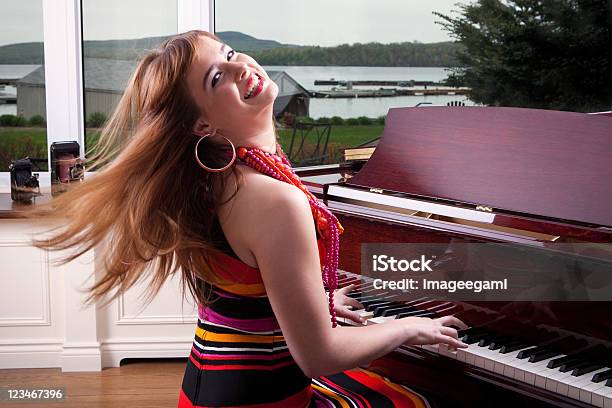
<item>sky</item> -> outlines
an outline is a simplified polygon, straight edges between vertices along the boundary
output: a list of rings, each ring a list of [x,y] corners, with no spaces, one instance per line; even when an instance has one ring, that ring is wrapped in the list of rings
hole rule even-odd
[[[456,3],[470,0],[349,0],[264,0],[257,2],[241,0],[215,0],[216,31],[239,31],[261,39],[268,39],[290,44],[330,46],[347,43],[419,41],[425,43],[450,40],[448,36],[435,21],[432,10],[447,14],[457,9]],[[177,29],[176,0],[83,0],[84,36],[86,40],[137,38],[175,34]],[[1,0],[0,5],[0,45],[42,40],[42,0]]]

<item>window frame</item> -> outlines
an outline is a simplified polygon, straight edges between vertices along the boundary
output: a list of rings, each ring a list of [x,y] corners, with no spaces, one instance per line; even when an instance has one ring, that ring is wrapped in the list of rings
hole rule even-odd
[[[85,152],[85,134],[82,41],[82,0],[57,0],[53,1],[42,1],[43,13],[43,33],[47,135],[47,154],[52,143],[60,141],[75,140],[79,143],[82,157]],[[214,32],[214,0],[176,0],[177,10],[177,29],[178,33],[194,29],[201,29]],[[0,192],[10,192],[10,172],[0,172]],[[50,187],[50,171],[38,172],[41,187]],[[77,135],[76,139],[65,135]],[[50,157],[48,163],[50,169]]]

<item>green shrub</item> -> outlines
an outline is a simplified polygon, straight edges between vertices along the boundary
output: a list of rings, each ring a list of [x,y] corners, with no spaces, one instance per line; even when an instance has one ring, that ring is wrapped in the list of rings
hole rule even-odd
[[[361,116],[357,118],[357,119],[360,125],[370,125],[372,124],[372,120],[369,118],[365,116]]]
[[[30,118],[29,123],[32,126],[44,126],[46,123],[45,119],[43,116],[39,115],[35,115]]]
[[[347,125],[356,126],[360,124],[358,119],[356,118],[347,118],[345,122]]]
[[[0,116],[0,126],[14,126],[13,124],[16,117],[13,115],[6,114]]]
[[[315,120],[317,121],[314,122],[321,124],[327,124],[331,123],[331,119],[328,117],[321,117]]]
[[[107,119],[106,115],[100,112],[95,112],[91,113],[87,121],[87,126],[91,128],[100,128],[105,123]]]
[[[47,156],[47,151],[46,146],[41,145],[33,140],[32,136],[26,136],[24,135],[11,143],[5,144],[0,144],[0,171],[6,172],[11,161],[27,157],[46,158]],[[39,171],[48,171],[48,167],[46,163],[40,164],[41,170]]]
[[[331,119],[332,126],[333,125],[337,125],[335,126],[343,125],[345,124],[345,120],[341,117],[337,116],[333,116]]]
[[[10,126],[14,127],[19,126],[23,126],[27,125],[27,123],[26,119],[20,116],[12,115],[10,114],[0,115],[0,126]]]
[[[384,125],[385,124],[386,116],[387,115],[383,115],[376,118],[376,124]]]

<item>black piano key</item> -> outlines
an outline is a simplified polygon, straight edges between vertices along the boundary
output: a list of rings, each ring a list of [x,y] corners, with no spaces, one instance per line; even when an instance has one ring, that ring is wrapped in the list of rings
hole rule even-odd
[[[458,337],[461,338],[468,334],[473,333],[477,333],[484,332],[484,329],[481,327],[469,327],[469,328],[461,330],[458,331]]]
[[[497,333],[493,335],[492,336],[481,339],[478,345],[482,347],[488,347],[494,342],[502,338],[508,337],[506,335],[502,335],[502,334]]]
[[[585,363],[585,362],[579,359],[580,358],[576,358],[574,359],[566,362],[559,367],[559,371],[563,372],[567,372],[573,370],[573,369],[578,367]]]
[[[412,307],[396,307],[398,308],[393,308],[383,311],[382,316],[386,317],[396,315],[400,313],[410,312],[411,311],[415,311],[416,309]]]
[[[529,357],[529,358],[528,362],[532,363],[536,363],[557,356],[561,355],[561,353],[556,351],[550,350],[543,350],[545,351],[538,352]]]
[[[612,379],[608,379],[605,384],[605,386],[610,387],[612,387]]]
[[[608,370],[603,372],[597,373],[593,376],[592,381],[597,383],[606,380],[612,379],[612,369]]]
[[[432,301],[430,299],[426,297],[422,297],[411,301],[406,301],[405,304],[407,306],[414,306],[421,305]]]
[[[366,307],[364,308],[368,311],[372,311],[377,307],[387,305],[389,305],[393,303],[388,301],[383,301],[377,300],[379,301],[364,302],[360,302]]]
[[[462,339],[462,341],[467,344],[473,344],[477,343],[484,338],[491,337],[495,335],[493,333],[485,332],[480,332],[482,333],[466,334]]]
[[[489,349],[492,350],[496,350],[500,349],[505,345],[513,342],[517,339],[511,336],[504,336],[506,337],[501,337],[495,340],[489,345]]]
[[[559,367],[568,362],[575,361],[575,356],[564,356],[566,357],[562,357],[549,361],[547,365],[547,368],[555,368]]]
[[[438,317],[435,313],[426,311],[421,311],[417,312],[409,312],[397,314],[394,318],[399,319],[407,317],[416,317],[429,318],[433,318]]]
[[[425,310],[414,310],[416,311],[403,312],[396,315],[396,318],[415,317],[428,317],[435,316],[435,314],[427,311]]]
[[[373,307],[372,310],[374,314],[375,317],[380,317],[384,311],[397,308],[399,305],[395,303],[391,303],[393,304],[386,305],[382,305],[377,307]]]
[[[600,364],[588,363],[584,364],[586,365],[582,365],[578,367],[575,367],[571,375],[577,377],[600,369],[604,367],[604,366]]]
[[[482,339],[478,342],[478,346],[483,347],[487,347],[494,341],[496,337],[492,336],[490,337],[486,337]]]
[[[380,299],[365,299],[367,300],[362,300],[361,302],[364,307],[366,307],[371,304],[375,303],[379,303],[380,301]]]
[[[500,353],[505,354],[507,354],[524,348],[528,346],[528,344],[527,344],[522,341],[516,341],[511,343],[504,345],[500,348]]]
[[[368,297],[364,298],[355,298],[355,300],[359,301],[362,305],[363,306],[365,307],[367,302],[371,302],[375,300],[377,300],[373,297]]]
[[[530,357],[540,351],[544,350],[545,348],[540,346],[536,346],[528,349],[522,350],[518,353],[517,358],[520,359],[526,359]]]

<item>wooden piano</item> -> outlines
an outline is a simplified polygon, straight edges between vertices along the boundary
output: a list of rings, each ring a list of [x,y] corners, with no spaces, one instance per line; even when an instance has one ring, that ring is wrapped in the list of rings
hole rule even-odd
[[[407,307],[418,315],[435,316],[451,313],[458,316],[471,327],[461,334],[469,349],[454,351],[442,346],[404,346],[383,358],[372,362],[369,367],[397,382],[443,396],[452,406],[573,407],[612,407],[612,302],[601,301],[457,302],[450,308],[440,308],[437,299],[390,301],[379,294],[368,296],[369,280],[361,274],[361,244],[379,242],[413,243],[500,242],[514,243],[552,250],[557,243],[612,243],[612,116],[514,108],[475,107],[390,108],[384,131],[370,157],[365,160],[360,150],[357,160],[333,165],[302,168],[297,171],[305,185],[329,206],[346,230],[341,239],[340,264],[340,285],[358,282],[357,289],[352,296],[362,301],[370,324],[398,317],[392,311]]]

